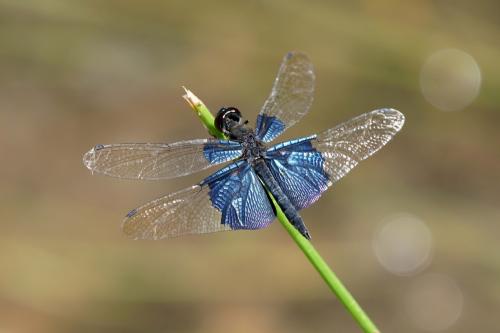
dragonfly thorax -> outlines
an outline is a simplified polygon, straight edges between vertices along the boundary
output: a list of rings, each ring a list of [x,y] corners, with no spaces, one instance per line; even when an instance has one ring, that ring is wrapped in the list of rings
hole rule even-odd
[[[243,147],[243,151],[242,156],[245,159],[251,164],[256,160],[265,157],[266,146],[259,140],[256,137],[253,130],[246,127],[249,131],[241,137],[241,143]]]
[[[257,159],[264,157],[266,147],[260,140],[256,138],[254,130],[247,126],[248,121],[243,118],[240,111],[234,107],[224,107],[219,110],[215,120],[215,127],[229,137],[229,139],[237,141],[241,143],[243,147],[243,152],[242,157],[251,163]]]

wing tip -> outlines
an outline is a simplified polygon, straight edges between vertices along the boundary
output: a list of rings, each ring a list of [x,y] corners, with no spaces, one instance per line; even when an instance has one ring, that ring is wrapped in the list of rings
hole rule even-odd
[[[97,168],[98,152],[106,147],[105,145],[101,144],[97,144],[87,152],[84,154],[82,159],[84,164],[92,173],[96,171]]]
[[[391,121],[392,126],[395,130],[397,132],[401,130],[405,122],[405,117],[403,113],[396,109],[392,108],[383,108],[379,109],[374,111],[374,112],[383,114],[385,119],[387,119]]]
[[[144,237],[145,230],[144,230],[140,228],[138,230],[138,225],[133,223],[134,221],[134,217],[138,212],[138,208],[134,208],[126,214],[126,215],[122,221],[122,223],[121,228],[124,234],[129,238],[133,240],[146,239],[145,235]]]
[[[135,208],[133,209],[127,213],[125,218],[130,218],[137,214],[137,208]]]
[[[90,150],[83,155],[83,163],[87,169],[88,169],[93,172],[95,170],[96,164],[96,152],[104,147],[104,146],[99,144],[90,149]]]
[[[296,50],[292,51],[289,51],[285,56],[285,60],[288,61],[292,59],[293,58],[304,58],[308,60],[309,60],[309,58],[307,54],[301,51],[297,51]]]

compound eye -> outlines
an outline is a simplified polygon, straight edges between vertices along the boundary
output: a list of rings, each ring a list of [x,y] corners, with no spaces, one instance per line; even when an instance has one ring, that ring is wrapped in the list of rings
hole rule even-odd
[[[225,108],[223,106],[219,111],[215,119],[215,124],[216,128],[223,132],[223,133],[228,134],[230,130],[234,125],[234,123],[239,123],[241,119],[241,114],[238,109],[233,107],[229,107]]]
[[[241,119],[240,118],[239,114],[238,114],[234,112],[233,112],[229,114],[228,117],[229,119],[234,121],[237,122]]]

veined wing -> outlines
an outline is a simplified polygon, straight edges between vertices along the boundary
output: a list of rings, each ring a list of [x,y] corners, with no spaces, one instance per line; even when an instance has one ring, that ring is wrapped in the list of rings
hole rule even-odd
[[[274,177],[295,208],[299,210],[307,207],[317,200],[320,196],[332,183],[329,176],[324,169],[324,159],[321,153],[314,148],[312,143],[316,138],[315,134],[314,136],[306,137],[289,141],[276,145],[268,150],[266,154],[266,163]]]
[[[298,52],[290,52],[285,57],[282,63],[270,94],[257,118],[256,129],[257,137],[265,142],[270,142],[288,128],[298,122],[308,111],[313,99],[314,84],[315,78],[312,64],[305,54]]]
[[[200,139],[169,144],[145,143],[116,144],[108,145],[97,145],[84,155],[83,162],[88,169],[94,172],[120,178],[153,180],[173,178],[186,175],[206,169],[211,166],[232,160],[240,156],[242,152],[242,147],[238,142],[212,139]]]
[[[274,220],[275,215],[266,193],[253,169],[244,161],[238,161],[220,170],[208,177],[199,184],[192,187],[150,202],[130,212],[125,219],[123,225],[124,232],[131,237],[138,239],[156,239],[179,236],[186,234],[197,234],[240,229],[257,229],[265,227]]]
[[[267,157],[266,161],[271,171],[287,196],[298,210],[307,207],[317,200],[320,196],[329,186],[343,177],[361,161],[372,155],[388,142],[402,127],[404,123],[404,115],[398,111],[393,109],[380,109],[359,116],[348,121],[321,134],[285,142],[271,147],[267,152]]]

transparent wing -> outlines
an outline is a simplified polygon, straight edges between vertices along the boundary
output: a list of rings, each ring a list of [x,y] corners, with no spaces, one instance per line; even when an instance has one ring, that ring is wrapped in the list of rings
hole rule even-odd
[[[209,199],[209,187],[197,185],[163,197],[150,202],[128,213],[123,223],[123,232],[134,239],[158,239],[178,236],[186,234],[198,234],[222,231],[231,230],[230,226],[221,224],[221,213],[214,209]]]
[[[265,142],[270,142],[288,128],[298,122],[308,111],[313,99],[314,83],[315,77],[312,64],[305,54],[298,52],[290,52],[285,57],[282,63],[275,81],[270,95],[266,101],[257,119],[256,129],[257,137]]]
[[[125,234],[137,239],[156,239],[179,236],[186,234],[199,234],[220,231],[244,229],[257,229],[265,227],[271,223],[275,217],[273,210],[261,183],[250,166],[245,161],[238,161],[220,170],[208,177],[198,185],[153,201],[131,211],[124,220],[123,227]]]
[[[236,158],[242,154],[242,147],[238,142],[212,139],[200,139],[169,144],[141,143],[102,145],[97,145],[84,155],[83,162],[88,169],[94,172],[120,178],[153,180],[160,179],[167,179],[187,175]]]
[[[393,138],[392,137],[403,127],[405,119],[404,115],[400,112],[394,109],[386,109],[376,110],[363,114],[320,134],[313,142],[313,147],[317,149],[322,155],[324,159],[324,169],[329,175],[332,182],[336,182],[344,176],[361,161],[367,158],[376,152]]]
[[[300,210],[309,206],[316,201],[327,188],[344,176],[361,161],[372,155],[388,142],[402,127],[404,123],[404,115],[398,111],[393,109],[380,109],[361,115],[346,122],[321,134],[285,142],[270,148],[267,153],[267,163],[275,178],[296,209]]]

